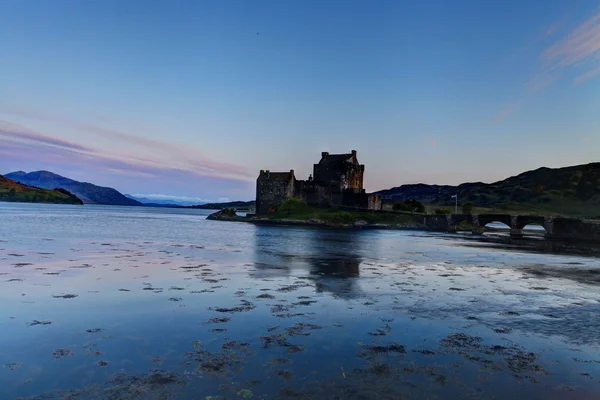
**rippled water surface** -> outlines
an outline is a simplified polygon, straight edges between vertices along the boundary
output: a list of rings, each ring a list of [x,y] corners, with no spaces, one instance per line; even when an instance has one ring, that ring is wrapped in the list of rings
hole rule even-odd
[[[547,246],[499,245],[466,237],[403,231],[358,231],[285,227],[263,227],[240,223],[207,221],[203,210],[121,207],[0,204],[0,399],[406,399],[467,398],[592,399],[600,397],[600,260],[586,252],[554,253]]]

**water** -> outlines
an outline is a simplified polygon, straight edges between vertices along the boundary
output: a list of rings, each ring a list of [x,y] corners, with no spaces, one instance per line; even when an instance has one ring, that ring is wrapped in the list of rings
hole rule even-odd
[[[584,252],[559,254],[545,247],[474,240],[472,236],[400,231],[353,231],[288,227],[262,227],[249,224],[205,220],[210,211],[155,208],[9,204],[0,202],[0,399],[376,399],[471,398],[590,399],[600,397],[600,267],[598,259]]]

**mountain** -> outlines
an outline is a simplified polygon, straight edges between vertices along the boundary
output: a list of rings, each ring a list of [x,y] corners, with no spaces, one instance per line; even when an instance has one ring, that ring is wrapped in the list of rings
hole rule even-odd
[[[419,184],[413,185],[404,185],[390,189],[377,192],[385,199],[401,201],[411,198],[429,204],[452,206],[455,201],[450,196],[457,194],[459,204],[466,202],[473,202],[476,207],[573,216],[600,216],[600,162],[581,165],[561,168],[548,168],[544,167],[534,170],[525,172],[498,182],[487,184],[479,182],[462,184],[457,186],[446,186]]]
[[[9,178],[22,184],[47,189],[62,188],[74,194],[86,204],[122,205],[139,206],[144,204],[126,197],[115,189],[97,186],[86,182],[79,182],[53,173],[48,171],[38,171],[27,173],[23,171],[18,171],[4,175]]]
[[[62,204],[84,204],[81,200],[71,193],[63,189],[50,190],[32,187],[18,183],[13,180],[0,175],[0,201],[15,202],[51,203]]]
[[[134,196],[130,194],[124,194],[124,196],[142,203],[145,205],[160,206],[188,206],[197,205],[200,203],[186,200],[178,200],[164,199],[150,198],[138,196]],[[204,204],[203,202],[199,204]]]
[[[255,201],[232,201],[234,202],[215,203],[211,203],[200,205],[196,205],[188,208],[207,209],[212,209],[235,208],[245,208],[249,209],[255,207]]]

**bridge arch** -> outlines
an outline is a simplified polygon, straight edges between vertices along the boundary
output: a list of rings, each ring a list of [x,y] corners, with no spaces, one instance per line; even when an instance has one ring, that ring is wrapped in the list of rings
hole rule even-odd
[[[546,220],[544,217],[538,216],[522,215],[524,216],[517,216],[515,222],[514,229],[523,229],[529,225],[537,225],[542,227],[546,230],[545,224]]]
[[[448,221],[448,231],[453,232],[457,231],[457,227],[461,222],[465,222],[465,221],[471,225],[473,225],[474,221],[474,219],[473,215],[469,214],[453,214],[449,216]]]
[[[515,229],[515,217],[508,214],[481,214],[473,216],[473,233],[478,234],[484,234],[486,225],[496,222],[505,225],[510,232],[510,236],[519,236],[521,233],[521,231]]]
[[[477,225],[482,228],[489,224],[494,222],[498,222],[503,224],[509,228],[514,228],[512,215],[504,214],[479,214],[477,217]]]
[[[497,224],[502,226],[497,228],[500,229],[511,229],[510,225],[506,224],[506,223],[501,221],[493,220],[494,221],[487,222],[484,226],[484,227],[495,228],[497,227],[492,227],[489,225]]]

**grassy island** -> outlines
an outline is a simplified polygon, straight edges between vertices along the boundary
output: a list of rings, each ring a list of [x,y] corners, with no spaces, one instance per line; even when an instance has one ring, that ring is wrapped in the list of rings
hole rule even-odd
[[[247,217],[237,216],[234,209],[224,209],[210,216],[208,219],[240,221],[258,223],[319,225],[340,227],[349,226],[364,226],[418,228],[419,224],[415,223],[412,215],[393,212],[375,212],[364,210],[354,210],[328,205],[311,205],[300,199],[292,198],[285,201],[275,210],[264,215]]]
[[[400,224],[413,223],[413,219],[411,215],[398,213],[388,213],[372,212],[360,210],[351,210],[333,206],[320,206],[310,205],[300,199],[292,198],[284,201],[278,209],[263,217],[273,220],[306,220],[304,221],[317,220],[332,224],[352,224],[363,221],[369,224]]]

